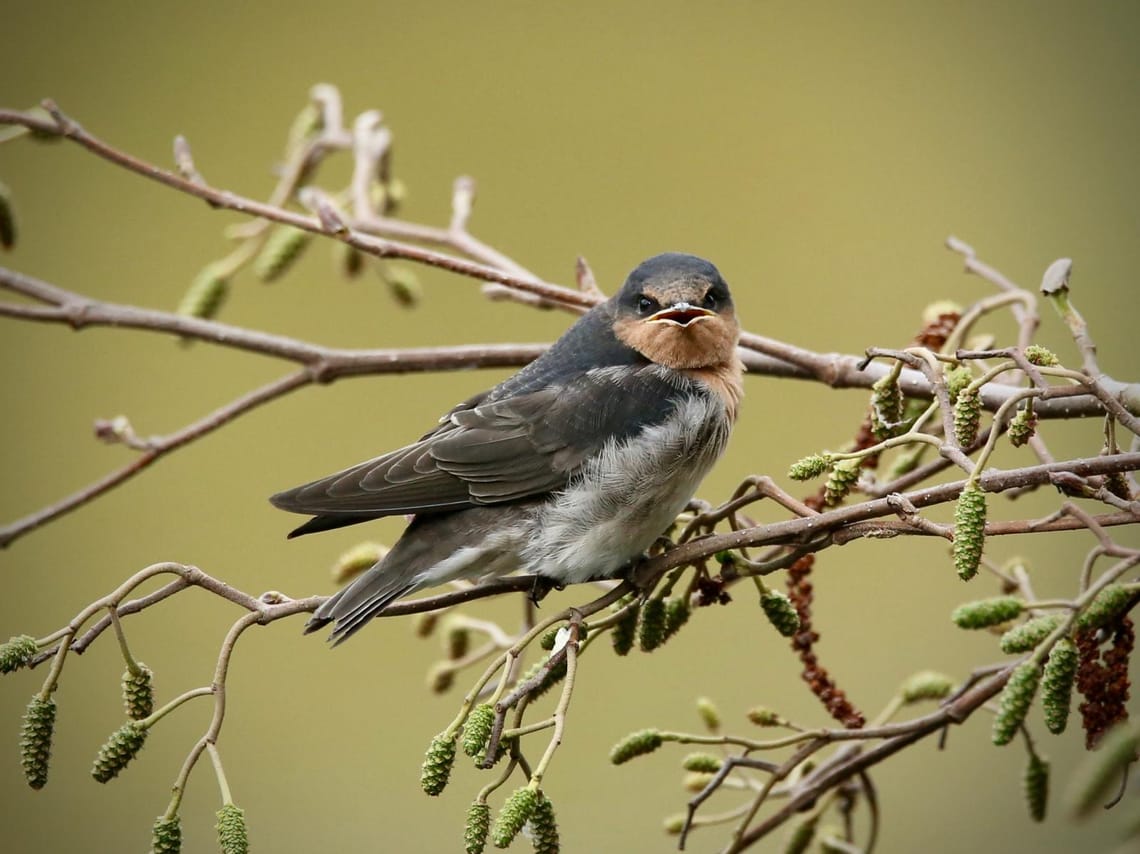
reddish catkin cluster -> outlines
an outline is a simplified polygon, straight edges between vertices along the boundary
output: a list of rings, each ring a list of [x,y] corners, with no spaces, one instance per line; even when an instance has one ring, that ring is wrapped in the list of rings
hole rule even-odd
[[[810,581],[810,575],[814,562],[814,555],[804,555],[787,572],[789,596],[799,616],[801,628],[790,640],[803,665],[802,677],[830,714],[845,727],[851,729],[863,728],[866,718],[847,698],[844,691],[838,687],[827,671],[818,661],[812,645],[821,637],[811,627],[811,608],[813,597],[813,587]]]
[[[1127,719],[1128,715],[1126,705],[1130,687],[1128,669],[1135,638],[1133,622],[1126,614],[1102,631],[1108,636],[1110,629],[1109,643],[1102,656],[1097,629],[1085,629],[1077,632],[1075,638],[1079,652],[1079,665],[1076,682],[1077,689],[1085,699],[1079,707],[1086,736],[1086,748],[1093,749],[1103,735],[1116,723]]]

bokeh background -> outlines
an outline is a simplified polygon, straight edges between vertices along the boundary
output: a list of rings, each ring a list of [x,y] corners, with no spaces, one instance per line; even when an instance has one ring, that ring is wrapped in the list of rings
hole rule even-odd
[[[95,3],[10,0],[4,4],[0,102],[24,108],[49,95],[93,131],[135,154],[167,164],[173,135],[186,134],[209,181],[254,196],[268,192],[285,130],[314,82],[338,84],[350,113],[379,106],[396,134],[396,172],[409,186],[408,218],[445,223],[453,177],[469,173],[480,181],[473,231],[550,280],[571,282],[575,254],[585,253],[608,291],[643,257],[669,249],[713,258],[733,286],[747,328],[816,349],[847,352],[906,343],[933,299],[973,300],[991,291],[942,246],[954,232],[1016,280],[1032,286],[1056,256],[1075,258],[1074,290],[1110,373],[1135,380],[1140,252],[1140,10],[1132,3],[445,3]],[[330,562],[363,536],[394,540],[398,521],[285,543],[293,519],[270,508],[266,495],[409,441],[449,405],[503,377],[502,371],[350,380],[292,395],[175,454],[106,498],[29,535],[1,554],[0,634],[46,634],[141,567],[160,560],[191,562],[247,591],[330,592]],[[485,779],[461,766],[441,799],[423,797],[417,782],[423,747],[452,717],[463,688],[439,698],[423,687],[439,642],[414,639],[407,620],[381,621],[335,652],[300,632],[300,618],[247,633],[232,662],[229,715],[219,743],[237,802],[246,809],[255,848],[264,851],[458,851],[466,805]],[[643,725],[696,730],[695,697],[715,698],[731,730],[748,730],[743,711],[762,703],[810,726],[826,723],[789,654],[742,587],[731,607],[704,610],[662,651],[618,660],[601,647],[584,661],[565,742],[547,778],[568,851],[670,851],[661,818],[684,808],[677,746],[618,769],[605,758],[614,740]],[[130,453],[92,438],[92,420],[126,413],[141,434],[165,433],[289,369],[268,359],[136,333],[2,322],[1,519],[9,521],[57,499],[125,461]],[[228,249],[220,230],[238,219],[109,166],[70,146],[20,142],[0,147],[0,176],[15,192],[21,241],[4,263],[99,298],[171,309],[199,267]],[[163,721],[132,768],[107,787],[87,775],[96,747],[121,721],[118,653],[111,636],[68,665],[62,680],[51,783],[39,793],[24,786],[16,749],[21,712],[45,671],[7,676],[0,688],[0,846],[7,852],[144,850],[184,754],[209,721],[210,702],[199,700]],[[998,656],[993,637],[963,635],[947,619],[955,603],[992,592],[985,579],[962,589],[941,542],[858,543],[821,557],[816,584],[821,657],[855,701],[873,715],[911,671],[931,667],[960,676]],[[1054,809],[1044,825],[1029,825],[1020,794],[1022,747],[992,748],[986,714],[952,732],[944,752],[927,742],[879,767],[883,851],[1109,851],[1135,802],[1081,827]],[[475,282],[423,270],[424,303],[412,312],[395,307],[376,276],[350,285],[337,280],[327,247],[315,246],[286,280],[270,287],[243,277],[224,315],[228,321],[337,346],[388,346],[553,340],[571,318],[483,300]],[[701,493],[719,500],[748,472],[784,473],[790,460],[847,439],[865,406],[863,394],[753,377],[733,446]],[[134,652],[156,670],[160,700],[209,681],[218,644],[238,610],[195,590],[127,622]],[[1041,595],[1069,594],[1091,535],[1074,534],[990,543],[997,560],[1025,553]],[[184,804],[185,851],[213,851],[217,787],[205,763],[192,776]],[[1048,428],[1058,453],[1097,453],[1099,422]],[[1080,733],[1042,740],[1060,790],[1080,757]],[[1057,499],[1045,494],[993,512],[1009,517],[1048,511]],[[1045,312],[1041,340],[1076,359],[1056,319]],[[473,614],[514,621],[514,601],[478,604]],[[690,851],[717,851],[725,835],[716,829],[692,837]],[[562,605],[586,595],[573,589],[549,601]]]

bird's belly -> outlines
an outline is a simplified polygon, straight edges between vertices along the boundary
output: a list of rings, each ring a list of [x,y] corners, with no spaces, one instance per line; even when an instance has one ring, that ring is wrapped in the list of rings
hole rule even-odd
[[[538,514],[530,541],[524,550],[523,570],[567,583],[578,583],[592,578],[611,576],[648,548],[682,510],[725,447],[730,429],[723,407],[717,400],[702,396],[688,399],[667,422],[648,428],[633,439],[607,446],[558,497]]]

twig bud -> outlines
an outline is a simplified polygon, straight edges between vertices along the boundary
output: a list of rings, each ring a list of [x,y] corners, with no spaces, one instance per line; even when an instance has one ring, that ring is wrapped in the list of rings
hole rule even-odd
[[[999,746],[1007,744],[1011,741],[1027,715],[1035,695],[1042,672],[1036,662],[1029,660],[1015,667],[1000,697],[999,710],[993,722],[992,740],[994,744]]]
[[[703,772],[690,772],[683,777],[682,782],[682,787],[686,790],[694,793],[702,791],[715,776],[715,773]]]
[[[952,612],[951,619],[961,629],[980,629],[1002,624],[1018,617],[1023,611],[1025,604],[1019,597],[1003,596],[963,603]]]
[[[127,716],[133,720],[141,720],[149,716],[154,710],[153,674],[150,668],[140,662],[135,671],[128,667],[124,672],[121,681],[124,705]]]
[[[249,849],[247,827],[243,810],[234,804],[230,803],[225,805],[216,813],[218,821],[216,827],[218,834],[219,847],[224,854],[247,854]]]
[[[157,817],[152,828],[152,854],[179,854],[182,846],[182,839],[180,818],[177,814],[169,818],[162,816]]]
[[[443,790],[447,784],[455,756],[456,736],[440,733],[433,738],[426,753],[421,773],[421,786],[425,793],[432,796],[438,796]]]
[[[628,735],[612,748],[610,754],[610,760],[612,764],[619,765],[637,757],[651,753],[660,747],[663,742],[660,732],[655,729],[645,729]]]
[[[56,704],[53,698],[43,699],[36,694],[29,703],[24,716],[20,742],[22,767],[29,786],[35,789],[41,789],[46,784],[47,779],[56,711]]]
[[[986,494],[974,483],[970,482],[962,489],[955,506],[955,529],[952,550],[954,563],[959,577],[965,581],[972,579],[977,573],[984,547],[986,511]]]
[[[470,713],[464,725],[463,732],[462,746],[465,754],[472,757],[477,756],[485,747],[491,733],[495,715],[493,707],[489,704],[483,703],[474,707]]]
[[[1030,818],[1037,823],[1045,820],[1048,797],[1049,766],[1048,762],[1031,752],[1023,777],[1023,786]]]
[[[686,771],[700,772],[712,774],[720,770],[722,763],[722,759],[712,753],[696,752],[687,755],[682,762],[682,766]]]
[[[530,819],[531,838],[534,854],[557,854],[560,850],[560,842],[557,823],[552,803],[549,798],[542,794]]]
[[[15,671],[28,665],[38,651],[38,646],[34,637],[28,635],[12,636],[7,642],[0,644],[0,673],[5,674]]]
[[[932,700],[942,700],[950,694],[954,687],[954,681],[947,675],[934,671],[919,671],[912,675],[902,684],[899,694],[904,703],[909,704]]]
[[[782,592],[770,589],[764,591],[760,598],[760,605],[769,621],[782,636],[790,637],[796,634],[800,628],[800,621],[798,613],[789,598]]]
[[[859,479],[861,468],[861,461],[857,459],[844,459],[834,463],[825,485],[825,492],[824,499],[827,506],[839,505]]]
[[[468,809],[464,834],[465,854],[483,854],[490,827],[490,808],[488,804],[476,801],[471,804]]]
[[[981,403],[979,394],[976,388],[968,386],[959,392],[954,407],[954,427],[955,439],[962,448],[967,448],[973,444],[977,437],[980,422],[981,410]]]
[[[1051,650],[1045,665],[1042,681],[1042,706],[1046,727],[1052,734],[1060,734],[1065,730],[1070,710],[1072,692],[1079,661],[1079,653],[1076,645],[1069,637],[1061,637]]]
[[[1046,615],[1031,619],[1010,629],[1004,633],[1000,641],[1000,647],[1003,653],[1012,654],[1027,652],[1035,648],[1053,631],[1060,625],[1061,617],[1057,615]]]
[[[491,839],[495,846],[501,848],[507,848],[536,810],[538,802],[538,793],[529,787],[521,787],[511,794],[500,811],[491,832]]]
[[[91,772],[95,780],[101,783],[108,782],[119,774],[144,746],[147,734],[147,730],[140,726],[137,721],[130,721],[111,734],[107,741],[100,747]]]
[[[665,636],[666,606],[664,599],[655,597],[647,600],[642,606],[638,631],[638,641],[640,649],[644,652],[649,652],[657,648],[663,643]]]
[[[829,470],[833,462],[827,455],[814,454],[801,459],[792,464],[788,473],[790,479],[801,481],[809,480],[816,477]]]

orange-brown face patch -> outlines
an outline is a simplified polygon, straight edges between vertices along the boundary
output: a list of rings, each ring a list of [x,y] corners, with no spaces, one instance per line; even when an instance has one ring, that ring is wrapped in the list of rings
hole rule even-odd
[[[614,332],[621,341],[655,363],[679,370],[711,368],[732,363],[735,359],[735,349],[739,334],[739,326],[734,313],[727,311],[716,315],[696,319],[683,326],[665,322],[654,322],[641,318],[624,316],[615,321]]]

